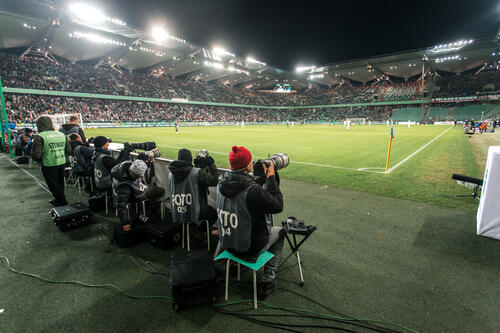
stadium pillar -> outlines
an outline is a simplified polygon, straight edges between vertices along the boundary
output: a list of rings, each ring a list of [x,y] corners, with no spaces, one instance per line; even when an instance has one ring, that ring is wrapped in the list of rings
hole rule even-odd
[[[14,153],[11,140],[8,120],[3,92],[1,76],[0,77],[0,93],[1,109],[2,121],[5,125],[6,132],[9,145],[9,150],[11,158],[14,158]],[[1,134],[2,138],[2,145],[3,143],[5,148],[4,136],[3,129]]]

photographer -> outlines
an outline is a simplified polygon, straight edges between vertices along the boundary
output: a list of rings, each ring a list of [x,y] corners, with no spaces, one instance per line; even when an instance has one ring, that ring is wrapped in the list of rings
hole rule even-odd
[[[183,222],[197,222],[201,220],[208,220],[211,225],[217,221],[217,211],[207,203],[208,189],[211,186],[216,186],[218,182],[217,168],[212,157],[204,150],[199,151],[195,160],[195,166],[193,166],[193,160],[191,151],[184,148],[179,150],[177,160],[172,162],[169,166],[170,173],[169,178],[170,191],[172,200],[172,215],[174,223]],[[177,195],[189,195],[192,201],[185,200],[184,204],[179,204],[175,199]]]
[[[34,133],[33,132],[30,128],[25,128],[24,130],[20,130],[15,145],[15,154],[16,156],[20,156],[29,155],[29,144],[31,141]]]
[[[123,231],[131,231],[134,220],[134,214],[129,212],[127,208],[127,204],[146,200],[150,200],[154,203],[159,199],[164,196],[165,192],[163,189],[152,185],[148,187],[143,183],[141,179],[145,174],[148,168],[147,164],[142,158],[147,158],[145,154],[140,154],[138,158],[132,162],[130,161],[125,161],[117,165],[110,171],[113,178],[113,194],[120,221]]]
[[[72,148],[73,164],[73,169],[74,173],[78,176],[87,177],[92,177],[93,175],[92,163],[93,149],[87,144],[83,143],[81,137],[77,133],[73,133],[69,135],[70,143]]]
[[[272,293],[276,287],[275,278],[284,241],[284,236],[281,231],[282,227],[271,227],[271,214],[280,213],[283,209],[283,199],[278,184],[273,162],[266,163],[256,162],[257,166],[262,169],[262,179],[266,183],[262,187],[250,174],[253,169],[251,153],[244,147],[233,146],[228,156],[232,171],[225,173],[220,179],[217,189],[217,209],[219,220],[219,237],[222,248],[227,250],[239,257],[256,261],[257,256],[266,251],[273,253],[274,257],[265,265],[259,292],[264,297]]]
[[[111,171],[113,167],[119,164],[124,161],[129,159],[130,155],[130,151],[126,150],[121,151],[117,160],[112,156],[112,152],[108,150],[109,145],[109,141],[106,137],[102,136],[97,136],[93,141],[95,150],[92,158],[92,162],[94,169],[94,176],[96,184],[96,188],[100,191],[106,191],[112,188],[112,182]]]

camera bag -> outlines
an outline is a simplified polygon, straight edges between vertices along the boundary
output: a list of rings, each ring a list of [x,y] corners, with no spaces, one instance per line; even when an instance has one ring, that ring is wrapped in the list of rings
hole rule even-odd
[[[16,158],[16,163],[19,164],[28,164],[29,162],[28,156],[20,156]]]
[[[164,220],[154,220],[142,226],[142,230],[144,237],[149,243],[155,247],[162,249],[166,249],[171,248],[175,246],[181,241],[182,234],[182,224],[175,224],[170,220],[162,221]]]
[[[91,218],[92,213],[89,209],[89,207],[82,203],[76,203],[68,205],[56,207],[52,208],[48,213],[53,217],[53,221],[60,230],[63,231],[69,230],[77,227],[87,222]]]
[[[119,224],[114,227],[112,242],[118,246],[124,248],[132,247],[140,243],[143,239],[141,233],[141,231],[136,225],[132,224],[130,231],[123,230],[123,224]]]
[[[173,307],[175,311],[190,307],[207,303],[212,303],[216,301],[216,279],[214,263],[212,257],[206,249],[197,249],[190,251],[182,249],[174,252],[171,256],[171,282],[173,301]]]
[[[90,197],[89,197],[88,201],[89,207],[92,212],[97,212],[106,210],[105,209],[105,196],[108,193],[104,192],[96,192]],[[108,208],[111,210],[113,201],[110,197],[108,200]]]

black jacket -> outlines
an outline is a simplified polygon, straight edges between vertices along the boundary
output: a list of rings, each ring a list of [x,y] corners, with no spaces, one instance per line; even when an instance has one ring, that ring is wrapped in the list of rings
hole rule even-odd
[[[128,185],[124,184],[114,189],[115,197],[115,203],[118,214],[119,219],[122,224],[126,224],[131,223],[128,212],[127,207],[127,203],[134,200],[132,197],[132,189]],[[131,176],[129,172],[130,167],[132,163],[131,161],[126,161],[122,163],[118,163],[116,167],[111,170],[111,174],[113,178],[119,181],[134,180]]]
[[[212,186],[216,186],[218,182],[218,177],[217,168],[214,162],[208,168],[200,169],[198,176],[198,182],[200,202],[200,218],[206,216],[206,212],[208,207],[208,201],[207,197],[208,193],[208,188]],[[186,161],[176,160],[169,165],[169,169],[173,176],[175,182],[179,182],[185,179],[189,174],[194,165]]]
[[[86,143],[86,140],[84,132],[82,128],[77,124],[73,124],[69,123],[71,124],[65,124],[61,125],[60,132],[65,133],[63,134],[68,135],[72,133],[78,133],[82,140],[82,142]],[[77,129],[75,129],[73,128],[77,127]]]
[[[80,148],[80,154],[82,155],[86,162],[82,167],[86,169],[88,170],[86,171],[91,171],[91,160],[93,156],[94,152],[92,148],[89,145],[80,143],[79,141],[70,141],[72,155],[74,155],[74,149],[78,146],[82,146],[82,148]]]
[[[277,180],[276,176],[271,176],[265,180],[265,189],[250,175],[240,172],[226,172],[220,179],[219,184],[221,193],[225,196],[229,198],[236,196],[237,194],[251,185],[258,184],[257,186],[253,186],[248,190],[247,199],[247,206],[252,219],[252,236],[250,249],[245,253],[237,254],[243,257],[252,256],[260,252],[267,242],[269,237],[267,226],[265,219],[265,214],[276,214],[283,211],[283,198]]]
[[[108,170],[110,173],[113,167],[130,158],[130,152],[128,151],[122,150],[117,160],[112,155],[111,151],[96,147],[94,153],[92,157],[92,159],[95,163],[95,160],[102,154],[106,154],[103,158],[103,163],[104,165]]]

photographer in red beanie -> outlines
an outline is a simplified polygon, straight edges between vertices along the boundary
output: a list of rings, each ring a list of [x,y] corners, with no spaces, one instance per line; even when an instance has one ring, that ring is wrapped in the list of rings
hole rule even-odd
[[[279,188],[273,163],[266,164],[262,163],[265,176],[264,182],[259,182],[250,174],[253,169],[251,152],[244,147],[233,146],[229,155],[229,160],[231,167],[231,171],[226,173],[220,178],[217,188],[217,205],[219,236],[222,248],[245,260],[255,261],[260,253],[268,251],[275,255],[264,267],[264,271],[260,285],[259,292],[264,297],[272,293],[276,287],[275,279],[284,240],[281,228],[272,226],[271,214],[280,213],[283,209],[283,198]]]

